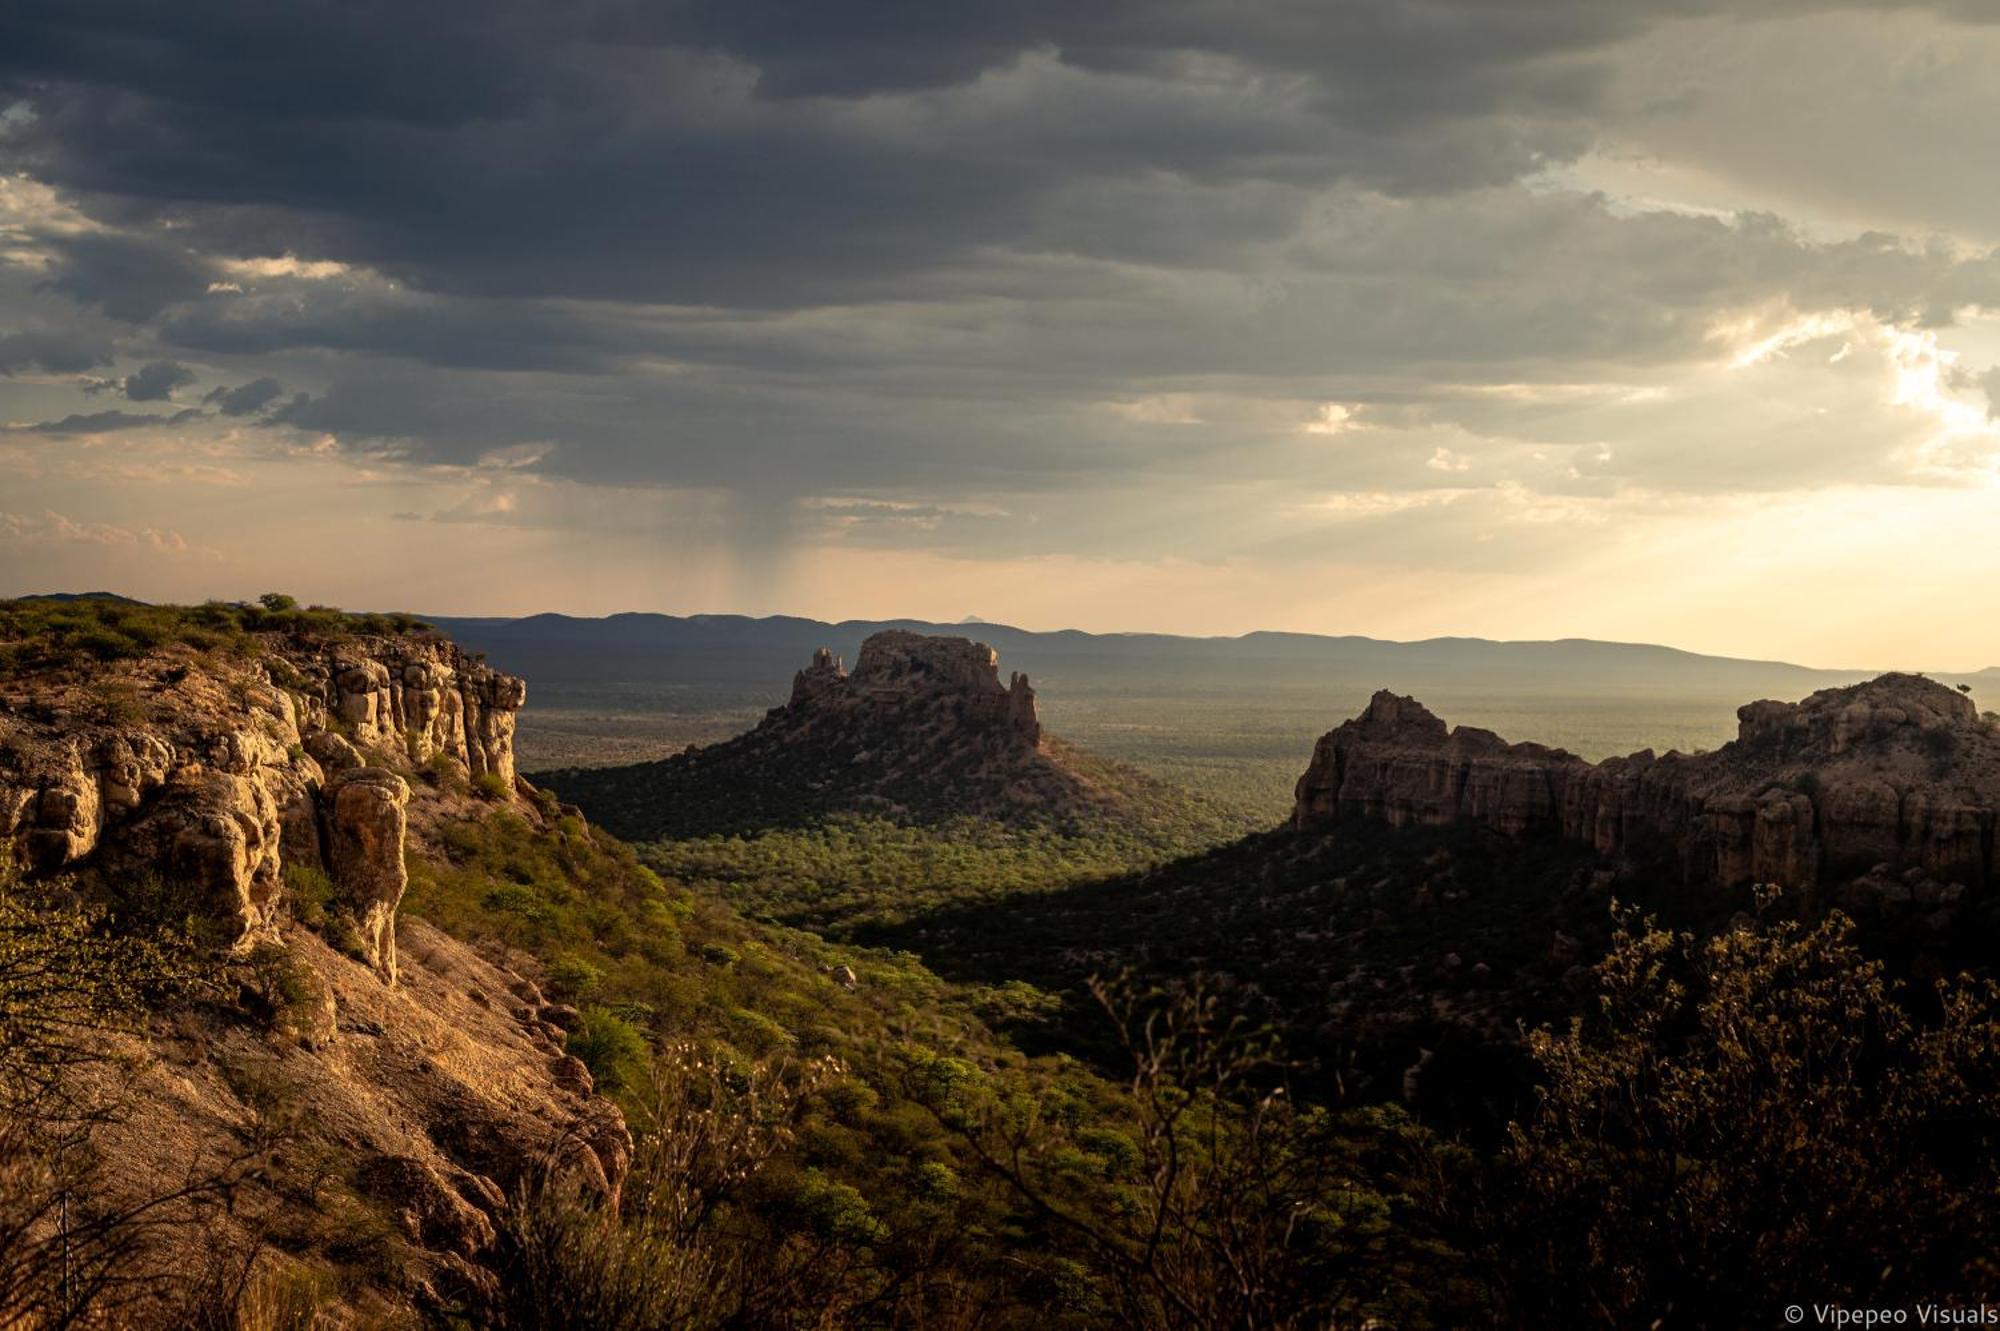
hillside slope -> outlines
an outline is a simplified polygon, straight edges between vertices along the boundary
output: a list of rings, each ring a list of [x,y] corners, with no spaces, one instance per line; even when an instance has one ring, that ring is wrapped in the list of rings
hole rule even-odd
[[[1124,1215],[1130,1092],[1075,1061],[1027,1058],[992,1027],[1047,1011],[1025,985],[949,987],[911,959],[749,921],[693,881],[662,880],[616,840],[511,773],[510,729],[526,688],[414,622],[319,610],[0,603],[0,1323],[61,1324],[88,1304],[95,1325],[120,1328],[710,1327],[1089,1328],[1132,1325],[1110,1301],[1129,1272],[1105,1252],[1085,1252],[987,1166],[972,1110],[1044,1103],[1046,1126],[1029,1148],[1046,1198],[1107,1219]],[[1328,1294],[1359,1316],[1433,1299],[1409,1278],[1418,1233],[1374,1227],[1367,1284]],[[1324,1205],[1343,1215],[1409,1210],[1363,1136],[1328,1159]],[[1004,751],[1040,751],[1021,693],[977,711],[1009,736]]]

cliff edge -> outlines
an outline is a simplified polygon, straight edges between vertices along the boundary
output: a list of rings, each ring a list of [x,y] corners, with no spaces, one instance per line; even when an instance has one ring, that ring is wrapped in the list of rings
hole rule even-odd
[[[134,1254],[166,1271],[198,1270],[286,1235],[296,1261],[343,1264],[348,1311],[474,1307],[494,1286],[482,1261],[517,1190],[545,1161],[600,1195],[616,1195],[632,1149],[623,1117],[564,1044],[575,1010],[546,1002],[534,960],[493,943],[477,947],[399,911],[415,865],[449,863],[449,833],[504,816],[544,839],[588,834],[514,773],[513,730],[526,687],[428,631],[378,633],[342,627],[336,612],[258,617],[255,607],[143,607],[117,623],[70,625],[0,602],[0,890],[24,902],[87,902],[121,936],[192,936],[197,997],[164,1011],[109,1050],[121,1072],[92,1140],[113,1181],[105,1204],[170,1194],[190,1177],[234,1167],[239,1185],[191,1250]],[[348,1252],[360,1231],[376,1249],[401,1254],[362,1271]],[[155,1244],[188,1243],[186,1232],[161,1225]]]
[[[1738,738],[1710,754],[1642,753],[1592,764],[1562,750],[1505,741],[1488,730],[1446,724],[1413,699],[1382,691],[1360,715],[1321,737],[1297,786],[1293,827],[1320,832],[1356,818],[1394,825],[1476,823],[1514,838],[1544,833],[1583,842],[1606,854],[1670,857],[1689,881],[1729,886],[1763,881],[1803,891],[1843,883],[1850,897],[1948,904],[1990,887],[1995,873],[1994,829],[2000,809],[2000,728],[1980,716],[1969,695],[1920,676],[1891,673],[1865,683],[1820,691],[1800,702],[1758,701],[1740,707]]]

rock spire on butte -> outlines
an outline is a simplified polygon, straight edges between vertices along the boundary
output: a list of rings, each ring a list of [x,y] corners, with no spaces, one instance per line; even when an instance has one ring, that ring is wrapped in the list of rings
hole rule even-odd
[[[1001,675],[996,650],[967,638],[890,630],[868,637],[851,667],[824,647],[795,675],[788,699],[746,734],[653,763],[541,774],[538,779],[618,834],[636,839],[744,831],[843,812],[922,820],[968,816],[1042,825],[1075,826],[1125,808],[1146,779],[1085,755],[1042,731],[1034,688],[1025,674]]]
[[[817,649],[810,665],[797,673],[789,703],[771,713],[765,724],[809,721],[822,713],[865,709],[888,723],[905,713],[945,708],[957,713],[957,721],[967,728],[997,732],[1034,748],[1042,739],[1034,692],[1025,673],[1013,672],[1007,685],[1000,684],[997,651],[986,644],[955,637],[936,637],[892,629],[874,634],[864,643],[852,674],[828,648]]]

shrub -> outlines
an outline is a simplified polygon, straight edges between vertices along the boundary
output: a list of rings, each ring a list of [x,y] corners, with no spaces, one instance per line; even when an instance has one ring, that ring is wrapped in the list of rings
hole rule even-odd
[[[245,961],[247,976],[244,988],[253,1009],[274,1031],[311,1043],[329,1032],[329,992],[320,974],[298,960],[283,944],[267,940],[256,944]]]
[[[638,1084],[644,1075],[649,1053],[646,1039],[635,1026],[604,1006],[590,1005],[583,1009],[579,1026],[567,1039],[567,1051],[585,1063],[601,1093],[613,1094]]]
[[[1494,1237],[1497,1279],[1536,1325],[1770,1325],[1803,1294],[1848,1307],[1909,1305],[1944,1287],[1975,1303],[2000,1289],[2000,1222],[1990,1203],[2000,1188],[2000,989],[1987,980],[1943,986],[1931,1006],[1943,1019],[1929,1030],[1912,1021],[1899,986],[1855,947],[1851,923],[1836,914],[1816,927],[1760,924],[1700,942],[1625,919],[1611,951],[1597,967],[1598,1015],[1531,1039],[1546,1087],[1538,1115],[1512,1132],[1496,1212],[1485,1221]]]
[[[548,968],[547,977],[550,990],[559,998],[570,1000],[586,997],[598,988],[603,979],[603,970],[572,954],[566,954],[556,959]]]
[[[146,720],[146,708],[137,688],[127,680],[107,680],[96,684],[92,691],[91,718],[106,725],[134,725]]]
[[[333,884],[326,872],[318,867],[295,860],[287,860],[284,865],[283,876],[294,918],[309,928],[320,929],[327,925],[329,909],[334,895]]]
[[[1922,732],[1920,743],[1932,761],[1934,771],[1941,775],[1950,765],[1957,753],[1958,739],[1957,733],[1943,726]]]
[[[491,801],[504,800],[511,793],[506,781],[499,773],[489,771],[480,773],[471,778],[470,785],[473,792],[482,798]]]

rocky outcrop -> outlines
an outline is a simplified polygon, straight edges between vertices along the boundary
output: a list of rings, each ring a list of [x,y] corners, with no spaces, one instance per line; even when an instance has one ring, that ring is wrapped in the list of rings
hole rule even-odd
[[[276,1231],[308,1263],[322,1258],[357,1221],[394,1244],[398,1270],[373,1272],[354,1304],[474,1308],[495,1288],[491,1248],[512,1201],[547,1171],[614,1206],[633,1152],[625,1120],[564,1045],[581,1013],[542,1001],[533,958],[455,939],[421,920],[398,918],[412,863],[439,854],[440,829],[480,823],[502,800],[529,826],[548,831],[553,808],[514,773],[513,723],[524,689],[433,635],[311,637],[273,632],[238,635],[226,652],[175,642],[138,657],[0,672],[0,884],[18,871],[63,885],[52,897],[108,903],[119,928],[190,924],[212,955],[200,1002],[179,1005],[141,1034],[104,1036],[113,1057],[76,1072],[79,1096],[114,1066],[119,1112],[94,1125],[91,1147],[114,1165],[102,1182],[107,1206],[166,1195],[206,1172],[234,1171],[229,1205],[204,1216],[197,1236],[162,1225],[157,1265],[212,1263],[228,1252],[248,1263]],[[247,1174],[238,1168],[249,1140],[281,1141]]]
[[[434,634],[306,640],[270,633],[249,657],[197,657],[186,648],[104,665],[79,678],[58,673],[0,682],[0,854],[31,875],[75,873],[131,884],[159,880],[196,904],[214,941],[242,952],[277,927],[287,864],[325,872],[355,928],[361,950],[386,978],[395,977],[394,916],[406,880],[402,860],[409,785],[396,770],[438,765],[511,798],[516,789],[513,724],[526,695],[522,681],[491,669]]]
[[[1642,753],[1592,764],[1562,750],[1505,742],[1489,731],[1447,725],[1414,700],[1380,691],[1361,715],[1322,737],[1297,787],[1293,826],[1319,832],[1357,818],[1395,825],[1477,823],[1514,838],[1546,833],[1586,842],[1605,854],[1671,855],[1690,880],[1732,884],[1770,882],[1798,888],[1909,869],[1933,880],[1985,887],[1995,875],[1994,830],[2000,806],[2000,732],[1979,717],[1969,698],[1924,677],[1892,674],[1859,685],[1822,691],[1798,703],[1758,701],[1739,709],[1739,738],[1710,755]]]
[[[515,778],[514,715],[525,703],[525,683],[471,660],[449,643],[438,643],[443,650],[416,650],[385,654],[337,650],[327,668],[333,685],[330,703],[361,745],[387,745],[401,748],[412,763],[425,763],[441,753],[463,763],[472,775],[495,774],[510,788]]]
[[[392,982],[396,977],[395,916],[408,882],[404,858],[409,787],[401,776],[381,768],[360,767],[346,770],[331,778],[325,788],[326,859],[339,903],[351,917],[364,959]]]
[[[825,688],[814,701],[839,707],[844,697],[888,715],[941,703],[956,708],[967,726],[996,729],[1032,748],[1041,738],[1034,693],[1026,675],[1015,671],[1006,687],[1000,684],[997,652],[987,645],[962,638],[933,637],[905,631],[884,631],[871,636],[863,645],[852,676],[846,677],[844,691],[837,683]],[[827,654],[822,648],[815,658],[816,671]]]
[[[795,676],[789,697],[746,734],[651,764],[539,773],[536,781],[583,808],[593,821],[628,839],[738,832],[837,812],[920,820],[965,816],[1069,829],[1132,813],[1152,800],[1167,801],[1142,775],[1086,756],[1042,730],[1035,690],[1025,674],[1002,675],[994,648],[968,639],[890,630],[866,639],[850,669],[824,647]]]

